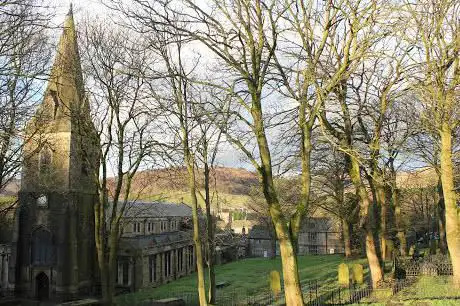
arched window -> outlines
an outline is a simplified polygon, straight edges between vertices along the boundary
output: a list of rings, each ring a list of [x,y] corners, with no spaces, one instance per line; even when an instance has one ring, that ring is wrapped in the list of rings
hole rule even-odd
[[[38,229],[33,233],[32,238],[32,258],[31,263],[37,265],[49,265],[54,263],[55,257],[55,252],[52,239],[52,234],[48,231],[44,229]]]
[[[50,171],[52,160],[52,151],[48,146],[44,146],[40,151],[39,156],[39,163],[40,173],[47,173]]]

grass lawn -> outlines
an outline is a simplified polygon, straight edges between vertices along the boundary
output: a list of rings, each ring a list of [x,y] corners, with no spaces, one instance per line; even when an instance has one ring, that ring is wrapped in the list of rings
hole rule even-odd
[[[216,282],[228,282],[227,286],[217,290],[218,305],[228,305],[227,301],[240,301],[243,306],[247,297],[259,297],[269,291],[269,273],[273,270],[281,271],[281,263],[279,258],[273,260],[262,258],[251,258],[230,263],[216,267]],[[369,296],[363,298],[360,302],[369,305],[379,306],[388,305],[404,306],[409,305],[433,305],[437,306],[446,305],[460,305],[460,292],[451,288],[450,277],[428,277],[421,277],[412,285],[391,296],[391,290],[387,292],[385,290],[374,292]],[[299,272],[305,298],[308,299],[309,292],[308,285],[317,279],[319,287],[318,295],[328,294],[332,288],[337,288],[337,268],[340,263],[345,262],[350,265],[356,263],[360,263],[364,265],[365,278],[368,273],[365,259],[345,260],[341,255],[328,255],[318,256],[308,255],[298,257]],[[159,299],[178,296],[186,299],[188,294],[191,302],[196,300],[197,293],[196,288],[196,273],[155,288],[148,288],[142,289],[137,292],[118,296],[115,301],[119,305],[136,305],[143,301],[151,299]],[[344,289],[343,293],[345,298],[348,289]],[[276,304],[282,303],[283,297]]]
[[[231,295],[240,294],[254,296],[261,292],[266,292],[269,287],[269,273],[273,270],[277,270],[281,272],[281,265],[280,258],[271,260],[264,258],[251,258],[229,263],[216,267],[216,282],[229,282],[228,286],[218,290],[218,294]],[[318,280],[322,285],[327,284],[333,285],[337,279],[337,269],[339,264],[345,261],[342,255],[327,255],[321,256],[307,255],[298,257],[298,263],[300,278],[303,285],[307,285],[311,281]],[[159,298],[173,297],[175,293],[192,292],[196,292],[196,274],[193,274],[155,288],[147,288],[134,293],[122,295],[117,297],[117,304],[122,305],[134,304],[145,300]],[[350,264],[357,263],[365,264],[366,259],[359,259],[346,262]]]
[[[392,300],[397,300],[403,302],[404,305],[460,305],[460,294],[459,290],[452,287],[451,281],[451,277],[447,276],[421,276],[413,285],[402,290],[395,295]]]

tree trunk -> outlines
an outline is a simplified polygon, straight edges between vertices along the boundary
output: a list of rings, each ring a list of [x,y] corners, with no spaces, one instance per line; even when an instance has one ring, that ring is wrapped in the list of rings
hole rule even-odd
[[[445,213],[445,207],[443,194],[442,189],[442,184],[441,179],[439,179],[437,188],[438,194],[437,212],[438,222],[439,243],[439,247],[441,254],[447,254],[446,229],[445,226],[446,226]]]
[[[306,115],[307,101],[305,100],[300,101],[299,114],[299,125],[301,133],[301,164],[302,168],[301,177],[301,192],[300,201],[297,205],[296,210],[291,219],[290,224],[290,229],[292,237],[292,241],[294,244],[294,250],[297,254],[298,233],[300,230],[303,220],[308,208],[311,186],[311,162],[312,140],[312,129],[316,118],[316,114],[310,114],[311,117],[307,121]]]
[[[345,257],[348,258],[350,258],[352,254],[351,245],[351,226],[346,219],[342,219],[342,228],[344,244]]]
[[[275,228],[279,245],[282,265],[284,285],[286,305],[304,305],[303,299],[297,267],[297,260],[296,253],[294,250],[294,246],[286,221],[282,216],[279,204],[275,203],[270,208],[270,212]]]
[[[117,261],[118,239],[118,234],[119,230],[117,225],[115,228],[111,230],[110,234],[109,239],[108,249],[109,253],[107,265],[107,272],[106,270],[107,278],[107,305],[113,305],[113,298],[115,295],[115,274],[117,270]]]
[[[111,305],[112,301],[111,299],[110,292],[108,277],[108,272],[106,252],[106,218],[104,206],[106,205],[108,199],[104,193],[98,201],[95,206],[95,241],[100,280],[102,297],[102,305]]]
[[[380,242],[381,248],[381,256],[383,261],[386,260],[387,246],[387,242],[388,238],[387,233],[387,209],[386,196],[384,187],[383,182],[381,178],[379,173],[378,176],[378,180],[374,179],[374,185],[376,190],[375,195],[376,193],[376,201],[379,208],[380,206],[380,218],[379,235]],[[377,175],[375,172],[373,176]]]
[[[400,254],[403,256],[407,256],[407,244],[406,235],[403,226],[401,212],[401,205],[399,199],[398,191],[396,185],[396,173],[392,174],[391,193],[392,202],[394,210],[395,216],[395,220],[397,233],[397,237],[399,241],[400,250]]]
[[[360,225],[364,230],[365,234],[366,254],[368,261],[371,274],[373,288],[377,288],[379,282],[383,280],[384,276],[383,272],[382,263],[378,246],[378,242],[376,238],[375,227],[375,221],[374,201],[369,201],[368,193],[365,186],[362,181],[360,170],[359,163],[356,157],[352,156],[350,158],[351,162],[350,175],[352,181],[357,191],[360,202]]]
[[[204,171],[205,185],[204,183],[205,191],[205,204],[206,208],[207,228],[207,241],[208,259],[207,263],[208,267],[209,293],[208,300],[210,304],[216,304],[216,287],[214,265],[215,248],[214,247],[214,226],[213,217],[211,214],[210,186],[209,179],[210,171],[209,166],[207,161],[205,161],[204,166]],[[205,139],[205,147],[204,158],[207,158],[207,143]]]
[[[252,99],[253,105],[251,112],[252,117],[254,120],[254,126],[259,152],[261,163],[259,170],[260,178],[262,182],[263,192],[268,205],[269,211],[276,233],[280,248],[285,294],[286,305],[304,305],[300,282],[299,279],[295,245],[292,238],[292,232],[289,230],[287,221],[284,217],[279,203],[273,179],[271,157],[268,142],[266,137],[262,113],[260,94],[252,89],[253,95]]]
[[[196,183],[193,162],[192,158],[191,153],[188,147],[188,143],[184,145],[185,153],[185,160],[188,172],[189,178],[189,185],[192,204],[193,237],[195,245],[196,262],[197,272],[197,288],[199,296],[199,300],[200,306],[204,306],[207,305],[204,271],[203,263],[202,246],[200,236],[200,231],[198,211],[198,204],[196,192]]]
[[[452,131],[448,122],[444,122],[441,127],[440,133],[441,139],[441,151],[440,155],[441,175],[442,188],[444,197],[446,222],[446,235],[448,247],[453,268],[453,282],[455,287],[460,288],[460,209],[457,205],[456,198],[456,193],[454,187],[454,181],[452,155]]]
[[[273,233],[274,237],[271,237],[271,242],[270,240],[271,246],[271,252],[270,259],[275,259],[276,257],[277,247],[276,240],[277,242],[276,235],[277,234]]]

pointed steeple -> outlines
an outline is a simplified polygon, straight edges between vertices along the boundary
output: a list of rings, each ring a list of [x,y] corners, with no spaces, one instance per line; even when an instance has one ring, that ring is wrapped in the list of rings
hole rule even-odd
[[[73,17],[73,4],[74,3],[70,2],[69,11],[67,15],[72,15]]]
[[[74,21],[73,14],[72,4],[71,4],[63,26],[63,30],[59,42],[43,103],[49,118],[50,114],[54,119],[67,117],[68,120],[79,112],[84,102],[83,79],[77,41],[77,34]]]

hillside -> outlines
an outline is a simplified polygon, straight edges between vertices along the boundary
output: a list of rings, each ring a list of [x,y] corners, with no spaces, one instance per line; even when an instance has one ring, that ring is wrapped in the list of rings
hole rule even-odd
[[[188,177],[186,168],[170,168],[156,170],[144,171],[137,173],[133,180],[131,198],[135,198],[145,200],[161,200],[171,202],[183,202],[187,204],[191,204],[191,199],[188,188],[187,181]],[[237,168],[217,167],[211,174],[211,188],[214,193],[213,200],[213,204],[221,207],[234,208],[244,207],[247,200],[247,196],[252,187],[258,186],[258,180],[256,174],[245,169]],[[198,173],[198,178],[199,190],[204,192],[204,177],[202,173]],[[204,202],[199,198],[200,205]],[[114,188],[112,180],[111,189]]]
[[[429,167],[425,167],[415,171],[405,172],[398,172],[396,180],[398,187],[403,189],[418,188],[422,188],[433,187],[437,185],[438,181],[438,177],[434,168]]]

